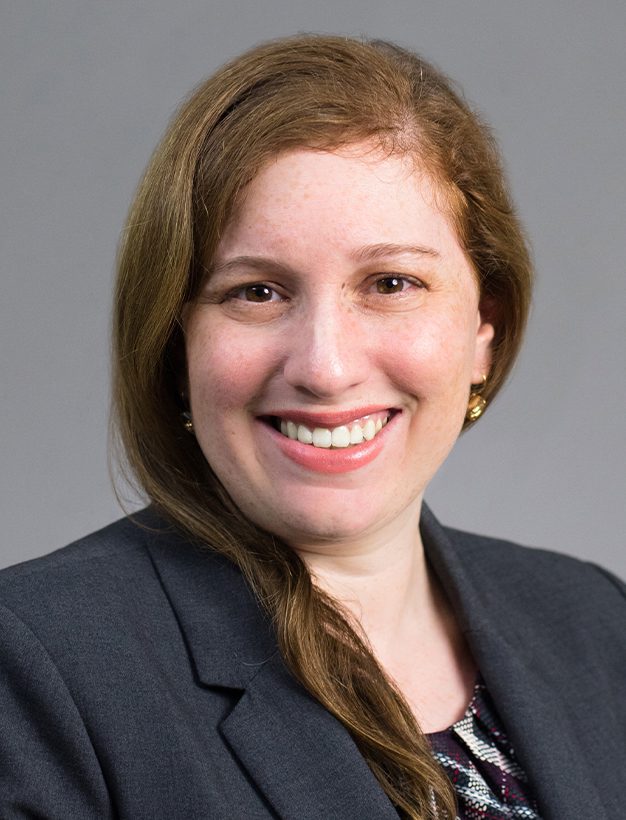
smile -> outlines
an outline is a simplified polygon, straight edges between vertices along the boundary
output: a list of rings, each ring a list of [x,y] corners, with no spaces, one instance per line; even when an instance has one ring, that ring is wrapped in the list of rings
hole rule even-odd
[[[346,449],[374,439],[390,419],[392,411],[386,410],[361,417],[335,427],[309,426],[287,418],[273,417],[272,424],[283,435],[289,439],[296,440],[302,444],[325,449]]]

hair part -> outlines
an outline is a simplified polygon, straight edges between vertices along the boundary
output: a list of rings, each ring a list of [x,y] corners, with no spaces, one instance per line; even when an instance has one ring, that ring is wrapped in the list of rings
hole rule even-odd
[[[454,817],[454,794],[448,779],[435,762],[405,700],[383,672],[362,635],[338,604],[314,585],[306,567],[292,550],[244,519],[208,465],[194,438],[184,431],[179,419],[184,372],[183,307],[195,298],[223,231],[247,185],[270,159],[294,147],[327,150],[367,142],[387,152],[411,155],[438,183],[495,325],[492,368],[483,395],[491,400],[501,388],[519,350],[530,302],[531,267],[524,235],[512,207],[495,142],[487,128],[442,73],[416,55],[389,43],[327,36],[298,36],[264,44],[233,60],[196,89],[177,114],[150,161],[131,208],[120,246],[113,326],[114,371],[113,402],[115,431],[129,470],[154,504],[182,529],[236,563],[273,618],[281,652],[292,673],[349,731],[390,799],[407,818]]]

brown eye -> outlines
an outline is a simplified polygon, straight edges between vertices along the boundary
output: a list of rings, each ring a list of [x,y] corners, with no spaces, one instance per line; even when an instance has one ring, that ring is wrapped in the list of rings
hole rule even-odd
[[[268,302],[272,300],[274,292],[271,288],[263,284],[253,284],[242,289],[240,298],[244,299],[251,302]]]
[[[376,291],[381,294],[390,294],[402,292],[406,283],[404,278],[397,276],[387,276],[376,281]]]
[[[238,304],[239,308],[243,309],[246,305],[259,304],[280,303],[285,301],[285,297],[273,286],[262,282],[254,282],[234,289],[224,295],[223,301]]]

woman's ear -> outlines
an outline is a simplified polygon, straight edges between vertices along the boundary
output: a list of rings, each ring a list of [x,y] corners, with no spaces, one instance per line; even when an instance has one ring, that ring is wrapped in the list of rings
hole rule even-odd
[[[189,409],[189,388],[186,361],[184,355],[179,356],[179,361],[177,361],[177,368],[176,385],[181,404],[183,405],[184,409]]]
[[[172,368],[174,381],[179,400],[184,409],[188,409],[189,401],[189,387],[185,343],[184,321],[181,321],[172,350],[170,354],[170,363]]]
[[[494,297],[483,296],[480,300],[477,318],[476,343],[473,374],[472,375],[472,384],[480,384],[484,376],[488,376],[492,365],[493,353],[493,343],[497,321],[498,307]]]

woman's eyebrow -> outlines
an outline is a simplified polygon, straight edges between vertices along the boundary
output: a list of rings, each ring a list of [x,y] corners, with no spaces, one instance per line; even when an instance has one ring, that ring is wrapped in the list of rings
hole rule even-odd
[[[366,245],[355,252],[351,255],[357,262],[374,261],[383,257],[404,255],[425,256],[436,258],[440,256],[439,252],[432,248],[426,246],[416,245],[407,245],[391,243],[378,243],[380,244]]]
[[[293,269],[287,265],[272,257],[246,255],[239,255],[220,262],[216,262],[206,268],[207,276],[225,275],[236,269],[246,268],[251,270],[266,271],[270,269],[279,273],[294,274]],[[391,243],[380,243],[363,246],[349,255],[356,262],[374,261],[385,257],[407,255],[435,258],[440,256],[439,252],[430,247],[418,245],[407,245]]]
[[[205,268],[207,275],[212,277],[220,274],[224,275],[236,269],[247,268],[253,270],[266,271],[269,269],[279,272],[286,273],[293,273],[291,268],[275,259],[268,257],[244,255],[240,255],[226,260],[222,262],[216,262]]]

